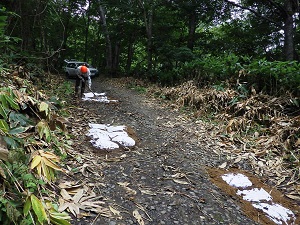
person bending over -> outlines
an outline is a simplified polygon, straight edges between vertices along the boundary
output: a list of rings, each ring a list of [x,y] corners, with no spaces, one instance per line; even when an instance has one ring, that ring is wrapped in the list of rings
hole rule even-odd
[[[86,64],[83,64],[77,68],[77,72],[75,88],[75,97],[79,97],[79,95],[82,99],[84,91],[85,90],[86,82],[88,83],[88,88],[91,89],[91,82],[90,71]],[[80,93],[78,93],[80,87],[81,85]]]

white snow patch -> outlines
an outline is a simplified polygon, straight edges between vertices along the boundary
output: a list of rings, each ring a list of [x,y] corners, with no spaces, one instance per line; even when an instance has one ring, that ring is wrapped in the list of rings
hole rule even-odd
[[[262,188],[253,188],[249,190],[238,190],[237,195],[243,196],[243,199],[250,202],[255,208],[260,209],[267,214],[266,216],[279,225],[294,225],[296,218],[294,214],[291,210],[284,207],[279,204],[272,203],[272,196],[266,191]],[[230,173],[222,175],[222,179],[231,186],[236,187],[240,189],[247,188],[252,186],[252,182],[248,179],[247,175]],[[265,203],[269,201],[271,203]]]
[[[119,102],[116,100],[109,100],[107,96],[106,97],[106,93],[97,93],[87,92],[89,93],[84,93],[84,97],[81,99],[84,101],[92,101],[108,103],[113,102]]]
[[[135,144],[135,142],[131,137],[123,135],[118,135],[120,136],[117,136],[113,138],[112,137],[112,141],[118,142],[119,143],[124,146],[134,146]]]
[[[102,149],[115,149],[119,148],[119,145],[116,143],[109,140],[104,140],[98,139],[96,140],[92,140],[91,142],[94,147]]]
[[[124,126],[107,126],[106,128],[108,132],[112,132],[123,131],[127,128]]]
[[[277,224],[291,224],[289,225],[294,224],[295,218],[296,220],[294,213],[290,210],[278,204],[259,203],[253,203],[253,206],[258,209],[260,209],[267,214],[267,218],[268,217]]]
[[[102,149],[115,149],[121,147],[119,146],[124,146],[128,147],[136,145],[135,144],[135,140],[130,137],[126,131],[126,126],[113,126],[102,124],[89,123],[89,127],[90,127],[89,131],[87,135],[93,139],[90,141],[94,147]]]
[[[224,174],[222,177],[222,178],[225,182],[231,186],[238,187],[248,187],[252,186],[252,182],[248,179],[248,177],[242,174],[238,174],[231,173],[227,174]]]
[[[237,193],[238,195],[242,195],[244,200],[245,200],[253,202],[258,202],[263,200],[267,201],[271,201],[272,200],[272,196],[262,188],[258,189],[259,188],[254,188],[250,190],[244,190],[240,191],[240,189]]]

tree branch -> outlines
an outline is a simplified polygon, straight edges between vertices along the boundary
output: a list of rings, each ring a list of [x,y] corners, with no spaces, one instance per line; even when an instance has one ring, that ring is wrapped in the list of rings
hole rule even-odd
[[[262,15],[256,11],[246,6],[243,6],[229,0],[223,0],[226,2],[232,5],[240,8],[246,10],[248,10],[252,13],[258,17],[266,20],[277,25],[277,26],[282,28],[282,24],[279,23],[267,17]],[[267,0],[270,2],[273,0]]]

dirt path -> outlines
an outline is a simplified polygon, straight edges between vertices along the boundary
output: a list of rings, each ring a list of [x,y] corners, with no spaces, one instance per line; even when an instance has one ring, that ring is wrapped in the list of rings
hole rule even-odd
[[[211,182],[207,169],[217,167],[223,160],[215,152],[214,139],[201,121],[194,121],[156,99],[150,99],[129,89],[113,86],[96,77],[93,81],[93,88],[95,92],[106,92],[109,99],[118,99],[119,103],[106,104],[98,102],[80,101],[73,112],[74,116],[72,123],[85,127],[91,122],[105,124],[124,125],[130,128],[130,133],[137,139],[137,144],[134,148],[105,151],[93,148],[87,137],[82,136],[76,140],[75,150],[81,155],[81,165],[86,164],[85,168],[90,168],[85,174],[79,173],[75,176],[79,180],[92,186],[97,195],[101,196],[107,207],[111,206],[111,216],[107,217],[96,214],[92,216],[79,218],[74,224],[103,224],[114,225],[145,224],[161,225],[166,224],[171,225],[178,224],[182,225],[203,224],[258,224],[243,213],[241,206],[237,204],[240,200],[236,197],[231,197]],[[74,124],[73,133],[77,133],[78,129]],[[81,119],[77,118],[78,111],[82,113]],[[261,216],[252,213],[252,218]]]

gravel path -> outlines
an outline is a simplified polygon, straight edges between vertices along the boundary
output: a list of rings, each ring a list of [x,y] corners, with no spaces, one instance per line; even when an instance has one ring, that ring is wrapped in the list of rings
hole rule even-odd
[[[235,200],[225,194],[209,180],[206,167],[216,167],[222,160],[215,152],[214,141],[210,134],[201,121],[194,121],[156,99],[151,99],[132,90],[115,86],[96,77],[93,81],[93,88],[95,92],[106,92],[109,99],[116,99],[120,101],[116,104],[108,104],[84,101],[78,103],[78,107],[91,110],[91,115],[87,122],[94,122],[106,124],[124,125],[130,128],[131,133],[137,137],[138,143],[134,148],[108,151],[94,149],[87,139],[82,139],[83,147],[78,150],[87,154],[100,164],[98,173],[102,176],[95,181],[91,175],[87,182],[97,182],[97,194],[103,196],[107,204],[117,211],[114,217],[93,216],[79,219],[71,224],[94,224],[123,225],[136,224],[171,225],[178,224],[182,225],[219,224],[256,224],[254,221],[245,216]]]

